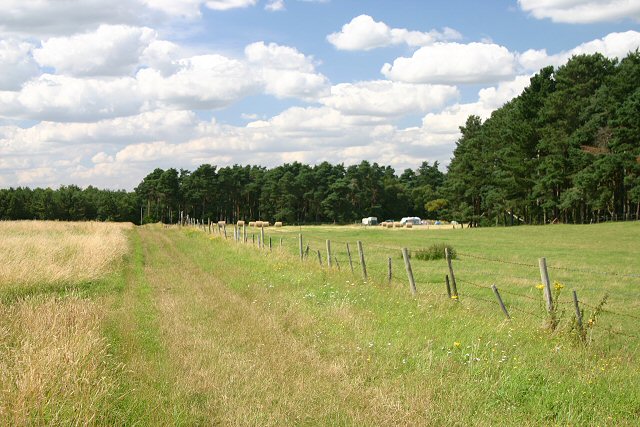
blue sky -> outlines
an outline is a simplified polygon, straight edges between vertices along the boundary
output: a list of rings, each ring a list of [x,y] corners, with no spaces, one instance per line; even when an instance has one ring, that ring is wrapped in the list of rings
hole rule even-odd
[[[349,164],[365,160],[392,165],[398,172],[426,161],[447,165],[458,137],[458,128],[471,113],[487,118],[493,110],[521,92],[531,75],[545,65],[561,66],[572,54],[600,52],[610,57],[621,57],[640,46],[640,0],[389,1],[367,0],[62,0],[55,1],[9,0],[0,19],[0,186],[55,186],[71,184],[130,189],[155,167],[196,168],[200,163],[276,165],[294,160],[312,164],[324,161]]]

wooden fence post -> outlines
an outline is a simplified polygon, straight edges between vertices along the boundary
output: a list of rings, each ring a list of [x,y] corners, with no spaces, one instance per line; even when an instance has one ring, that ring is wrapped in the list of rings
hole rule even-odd
[[[582,314],[580,310],[579,303],[577,295],[577,291],[573,290],[573,301],[576,315],[576,319],[578,326],[580,330],[580,335],[582,336],[583,325],[582,322]]]
[[[305,259],[306,258],[308,258],[310,247],[308,242],[306,245],[305,251],[304,254]]]
[[[303,260],[303,247],[302,234],[299,234],[299,250],[300,260]]]
[[[451,289],[450,285],[449,276],[447,275],[445,275],[445,280],[447,293],[449,298],[451,298],[452,294],[451,293]]]
[[[539,266],[542,284],[544,285],[544,300],[545,298],[547,312],[550,313],[553,311],[553,304],[552,297],[551,286],[548,274],[546,262],[546,257],[539,258]]]
[[[264,230],[264,226],[262,226],[261,229],[261,235],[260,239],[261,245],[260,247],[264,249],[265,245],[265,239]]]
[[[331,243],[329,239],[327,239],[326,242],[327,260],[327,264],[328,268],[331,268],[332,266],[331,246]]]
[[[281,236],[279,240],[280,241],[280,245],[279,245],[281,249],[283,245],[283,240]]]
[[[335,259],[336,266],[339,272],[341,270],[340,267],[340,265],[338,261],[337,256],[334,256],[334,261]]]
[[[319,264],[321,267],[323,266],[321,256],[320,250],[317,250],[317,253]]]
[[[367,273],[365,261],[365,258],[363,250],[362,242],[358,239],[357,244],[358,250],[362,269],[363,277],[366,282],[367,279]]]
[[[271,253],[272,249],[272,239],[270,235],[269,240],[269,250]]]
[[[448,248],[446,246],[445,248],[445,256],[448,266],[449,274],[451,282],[452,292],[452,298],[457,299],[458,297],[457,286],[456,282],[453,268],[452,264],[451,255]]]
[[[247,243],[247,237],[246,224],[243,224],[243,243]]]
[[[224,238],[227,239],[226,226],[226,224],[223,224]]]
[[[411,266],[410,261],[410,260],[407,248],[402,248],[402,253],[409,281],[411,293],[416,296],[417,291]]]
[[[392,258],[390,257],[388,257],[388,277],[388,283],[391,284],[392,278]]]
[[[507,318],[508,319],[510,319],[510,316],[502,300],[498,290],[495,284],[494,283],[491,287],[494,293],[503,312]]]
[[[354,275],[354,270],[353,265],[352,258],[350,250],[349,243],[346,243],[346,247],[348,256],[349,263],[352,275],[353,273]]]

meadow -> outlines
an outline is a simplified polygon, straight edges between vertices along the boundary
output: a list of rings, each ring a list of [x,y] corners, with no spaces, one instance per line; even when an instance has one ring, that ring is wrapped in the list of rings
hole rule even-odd
[[[635,425],[640,414],[639,301],[638,223],[447,230],[393,229],[327,226],[268,228],[265,232],[273,247],[260,249],[253,243],[260,231],[250,228],[247,243],[234,242],[228,225],[228,239],[196,227],[128,226],[85,224],[7,223],[0,224],[0,237],[24,242],[2,247],[3,259],[10,259],[0,275],[0,424],[179,425]],[[425,261],[412,258],[418,293],[411,295],[399,248],[415,250],[446,243],[458,252],[453,264],[458,282],[459,300],[449,299],[443,281],[448,268],[444,260]],[[564,286],[557,291],[559,325],[551,331],[539,288],[538,257],[546,256],[551,280]],[[582,301],[587,334],[584,340],[575,331],[570,292],[575,289]],[[77,258],[84,252],[75,235],[96,235],[108,246],[85,259]],[[513,318],[507,321],[488,286],[496,283]],[[362,278],[355,241],[363,241],[369,279]],[[325,247],[328,238],[339,265],[327,266]],[[309,257],[299,260],[298,234],[309,247]],[[353,257],[355,274],[350,272],[345,243],[349,242]],[[75,248],[55,257],[67,238]],[[54,241],[49,250],[37,251],[37,242]],[[388,257],[392,259],[393,281],[387,279]],[[52,275],[68,261],[71,271]],[[599,313],[594,310],[607,294],[607,299]],[[19,271],[31,273],[21,283]],[[93,267],[75,265],[92,262]]]

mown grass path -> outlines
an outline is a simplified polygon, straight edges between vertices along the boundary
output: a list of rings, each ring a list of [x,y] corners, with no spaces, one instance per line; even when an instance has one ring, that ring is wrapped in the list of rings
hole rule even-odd
[[[640,414],[640,398],[638,389],[637,344],[631,353],[597,347],[585,349],[564,337],[548,336],[536,326],[523,328],[501,320],[499,313],[483,314],[461,304],[435,299],[428,292],[412,299],[405,290],[358,282],[345,273],[329,272],[311,263],[302,264],[286,253],[269,256],[254,249],[211,238],[198,231],[144,227],[134,231],[134,255],[125,275],[126,287],[114,305],[111,339],[126,369],[122,381],[122,398],[113,419],[139,425],[432,425],[470,424],[530,425],[571,424],[632,425]]]

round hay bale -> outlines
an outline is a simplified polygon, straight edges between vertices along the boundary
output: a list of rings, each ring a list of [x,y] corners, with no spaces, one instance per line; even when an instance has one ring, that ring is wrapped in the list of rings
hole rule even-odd
[[[238,221],[237,222],[237,226],[243,226],[245,225],[245,221],[241,220],[240,220]]]
[[[256,221],[255,226],[259,228],[261,228],[263,226],[263,222],[261,221]]]
[[[226,225],[226,221],[222,220],[223,221],[218,221],[218,225],[221,226],[222,226]]]
[[[395,222],[397,223],[394,223],[394,227],[397,228],[402,228],[403,226],[404,225],[399,222]]]
[[[269,221],[262,221],[261,226],[264,227],[270,227],[270,225]]]
[[[408,222],[405,224],[406,228],[413,228],[413,224]]]
[[[279,221],[277,222],[275,222],[274,226],[277,227],[281,227],[283,226],[283,222]]]
[[[256,222],[254,221],[250,221],[248,225],[250,227],[254,227],[256,226]]]

